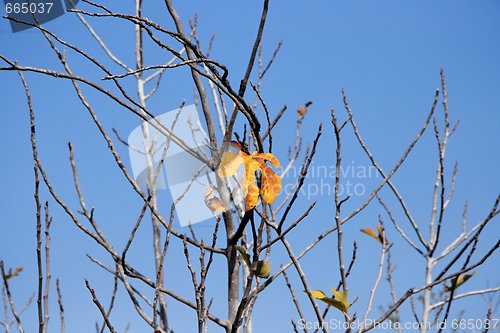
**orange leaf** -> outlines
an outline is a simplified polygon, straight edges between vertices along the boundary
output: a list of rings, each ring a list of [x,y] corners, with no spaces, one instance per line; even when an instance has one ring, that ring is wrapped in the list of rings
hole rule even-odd
[[[281,189],[281,179],[265,162],[267,159],[274,167],[279,167],[280,163],[275,156],[269,153],[263,154],[257,154],[253,153],[252,156],[259,164],[262,172],[262,177],[261,190],[263,199],[268,203],[272,203],[275,199],[279,193]]]
[[[359,230],[362,232],[368,235],[378,241],[379,243],[384,244],[388,244],[388,241],[386,237],[383,229],[381,226],[377,226],[378,234],[371,228],[366,228]]]
[[[380,241],[376,233],[373,229],[369,228],[366,228],[359,230],[364,233],[377,240],[378,241]]]
[[[240,165],[244,163],[243,159],[241,155],[242,154],[234,154],[230,152],[225,152],[222,157],[222,158],[218,171],[219,176],[224,177],[229,177],[234,175],[240,166]]]
[[[268,160],[275,168],[281,166],[278,160],[272,153],[260,153],[254,152],[250,155],[240,150],[239,154],[235,154],[228,152],[224,152],[218,172],[219,176],[224,177],[229,177],[235,174],[242,163],[245,169],[242,189],[245,195],[245,209],[247,211],[257,206],[259,193],[265,202],[272,203],[280,192],[281,188],[281,179],[266,163]],[[259,189],[256,183],[255,174],[256,171],[260,171],[262,175],[261,180],[261,188]]]
[[[307,112],[309,107],[312,103],[313,102],[309,101],[303,106],[299,106],[297,109],[297,113],[299,116],[300,117],[304,117]]]
[[[307,112],[307,108],[303,106],[299,106],[301,107],[298,107],[297,112],[299,116],[303,117]]]

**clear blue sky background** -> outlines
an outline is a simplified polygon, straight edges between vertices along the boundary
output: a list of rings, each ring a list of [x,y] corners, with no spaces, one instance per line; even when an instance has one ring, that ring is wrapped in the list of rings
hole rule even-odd
[[[305,142],[311,142],[319,122],[324,124],[324,135],[320,141],[316,164],[330,166],[334,164],[334,144],[329,115],[332,105],[344,119],[340,89],[344,87],[365,140],[384,169],[391,169],[420,128],[431,106],[435,89],[440,87],[439,70],[445,68],[452,121],[460,120],[460,126],[449,144],[447,170],[458,160],[459,164],[456,193],[445,220],[443,245],[459,233],[462,207],[466,199],[470,202],[469,227],[486,216],[499,190],[500,61],[500,2],[491,0],[478,2],[464,1],[359,1],[271,2],[263,42],[265,59],[269,58],[278,42],[284,40],[282,49],[263,83],[263,95],[273,115],[285,104],[290,108],[274,134],[277,157],[284,162],[296,119],[295,108],[309,100],[315,102],[306,117],[302,131]],[[54,186],[65,201],[76,211],[78,206],[72,184],[67,148],[67,141],[74,143],[81,181],[88,206],[96,208],[96,219],[120,252],[140,211],[141,202],[125,182],[94,125],[68,82],[29,74],[27,78],[31,88],[37,116],[40,156]],[[24,266],[23,274],[11,282],[18,309],[36,289],[35,214],[33,195],[33,165],[29,140],[28,112],[22,87],[16,73],[1,72],[0,76],[2,111],[0,191],[0,257],[7,266]],[[41,198],[49,201],[54,222],[52,228],[52,277],[61,279],[69,333],[91,332],[99,315],[83,283],[86,276],[106,303],[112,288],[112,276],[96,268],[84,255],[89,253],[110,264],[108,257],[95,243],[81,234],[44,190]],[[200,38],[206,46],[212,33],[217,33],[212,56],[230,68],[229,79],[236,85],[243,75],[255,34],[261,9],[261,3],[218,1],[175,1],[184,23],[198,13]],[[428,131],[394,179],[425,235],[431,210],[431,195],[437,155],[433,133]],[[382,208],[375,203],[345,226],[346,252],[350,253],[355,238],[360,248],[350,284],[351,297],[361,297],[352,310],[363,314],[378,263],[379,245],[358,231],[362,228],[375,226]],[[0,53],[25,65],[62,69],[38,31],[30,30],[13,34],[6,20],[0,22]],[[255,332],[290,332],[290,318],[297,319],[288,291],[281,278],[258,299],[255,311]],[[333,234],[301,261],[313,288],[327,290],[339,280],[335,238]],[[315,237],[334,223],[332,197],[325,195],[311,198],[302,197],[292,215],[297,217],[312,200],[320,200],[313,213],[290,237],[296,254]],[[388,238],[395,243],[393,254],[397,266],[395,274],[398,295],[423,283],[423,260],[410,250],[392,226],[388,226]],[[159,114],[176,108],[183,99],[192,104],[193,88],[186,68],[167,72],[161,91],[149,102],[152,113]],[[130,66],[134,66],[133,25],[109,19],[91,21],[113,52]],[[116,128],[125,136],[138,125],[138,119],[90,90],[84,89],[107,129]],[[104,54],[73,15],[67,14],[44,25],[109,64]],[[188,273],[178,242],[173,242],[168,258],[167,284],[186,297],[194,300]],[[139,232],[135,249],[129,255],[130,261],[152,276],[152,252],[149,223],[144,223]],[[130,322],[132,332],[147,332],[121,288],[117,309],[111,318],[119,332]],[[208,295],[214,298],[213,312],[225,317],[225,270],[219,257],[209,282]],[[497,286],[499,257],[497,253],[461,291]],[[169,314],[177,333],[195,331],[194,312],[170,300]],[[365,168],[370,165],[350,134],[346,134],[344,148],[344,163]],[[483,318],[487,307],[483,298],[475,297],[453,305],[453,315],[465,308],[465,318]],[[144,15],[168,27],[174,29],[161,0],[144,3]],[[104,75],[72,53],[67,55],[75,73],[97,80]],[[498,239],[500,228],[495,220],[483,234],[476,258]],[[387,306],[390,301],[386,282],[382,280],[371,319],[381,314],[378,305]],[[146,42],[146,64],[158,64],[170,58]],[[290,273],[309,319],[315,319],[292,267]],[[33,304],[22,316],[28,331],[36,330],[36,308]],[[133,1],[105,2],[108,6],[120,12],[133,12]],[[50,332],[59,330],[55,298],[52,292]],[[351,181],[364,185],[368,193],[381,178],[356,178]],[[382,195],[402,221],[402,214],[389,192],[383,190]],[[172,203],[168,192],[161,192],[160,208],[166,213]],[[274,270],[287,260],[281,249],[271,259]],[[365,196],[355,196],[343,207],[346,211],[359,205]],[[211,230],[208,223],[194,227],[200,235],[209,238]],[[120,145],[120,152],[128,167],[127,150]],[[339,313],[330,311],[329,318],[340,318]],[[121,68],[111,65],[113,71],[121,74]],[[322,180],[311,178],[308,183],[317,184]],[[126,81],[133,95],[132,79]],[[405,318],[410,319],[405,306]]]

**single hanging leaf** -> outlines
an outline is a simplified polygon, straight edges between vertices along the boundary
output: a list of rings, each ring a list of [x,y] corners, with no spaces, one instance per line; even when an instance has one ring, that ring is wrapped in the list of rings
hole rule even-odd
[[[280,166],[280,162],[278,160],[273,154],[267,153],[263,154],[259,154],[253,153],[252,155],[255,160],[259,163],[262,174],[261,185],[261,191],[262,197],[267,203],[272,204],[278,195],[281,190],[281,178],[266,164],[266,160],[270,162],[273,166],[278,167]]]
[[[338,309],[345,315],[348,320],[350,320],[350,317],[347,312],[351,304],[347,300],[347,294],[343,291],[338,291],[332,288],[333,297],[328,297],[323,291],[319,290],[314,290],[309,293],[312,297]]]
[[[337,306],[335,307],[343,312],[347,313],[347,311],[351,305],[348,301],[347,299],[347,295],[345,291],[338,291],[332,288],[331,290],[336,300],[340,302],[340,306],[338,308]]]
[[[444,289],[445,291],[450,292],[453,288],[453,284],[455,289],[456,289],[462,285],[474,275],[476,274],[476,271],[471,272],[473,273],[467,274],[462,274],[460,275],[456,278],[452,279],[452,284],[449,286],[445,286]]]
[[[365,229],[361,229],[360,231],[372,237],[377,240],[378,240],[378,237],[376,233],[373,229],[369,228],[363,228]]]
[[[245,169],[242,189],[245,195],[245,210],[247,211],[255,207],[258,202],[259,195],[260,193],[264,201],[270,204],[274,201],[281,190],[282,182],[280,176],[276,174],[266,162],[267,160],[275,167],[280,167],[280,162],[272,153],[260,153],[254,152],[250,155],[240,150],[239,154],[234,154],[230,152],[224,152],[218,171],[219,176],[224,177],[232,177],[243,163]],[[260,171],[262,176],[261,179],[261,188],[259,189],[256,183],[255,171]]]
[[[267,278],[270,276],[271,266],[269,262],[265,262],[261,260],[258,260],[255,266],[255,270],[252,266],[251,259],[250,261],[250,256],[243,247],[240,246],[236,246],[237,251],[239,252],[242,257],[242,258],[245,263],[254,273],[257,277],[262,278]]]
[[[329,298],[324,293],[324,292],[320,290],[313,290],[307,293],[312,296],[314,298],[320,300],[324,300]]]
[[[19,274],[23,271],[23,267],[17,267],[13,270],[15,271],[12,271],[12,267],[11,269],[10,267],[5,277],[6,280],[8,280],[15,277],[19,276]]]
[[[370,228],[368,228],[360,229],[360,231],[368,235],[378,241],[379,243],[384,244],[388,244],[388,241],[386,237],[383,229],[381,226],[377,226],[378,235],[377,233],[374,229]]]
[[[245,170],[242,188],[245,195],[245,212],[253,208],[257,205],[258,201],[259,193],[259,189],[256,184],[255,176],[255,172],[260,169],[259,163],[243,152],[243,157],[245,165]]]
[[[385,232],[382,226],[380,225],[377,226],[378,234],[378,238],[380,243],[383,244],[388,244],[389,242],[385,235]]]
[[[224,177],[229,177],[233,176],[236,172],[240,165],[244,163],[241,154],[234,154],[230,152],[225,152],[222,157],[222,158],[218,171],[219,176]]]
[[[379,242],[380,242],[380,240],[377,234],[373,229],[369,228],[363,228],[365,229],[361,229],[360,231],[368,235],[373,238]]]
[[[269,262],[265,262],[261,260],[260,259],[257,263],[257,268],[256,266],[255,272],[256,276],[260,277],[261,278],[269,278],[271,270],[271,266]]]
[[[304,117],[307,112],[309,107],[312,103],[313,102],[309,101],[303,106],[299,106],[297,109],[297,113],[299,117]]]
[[[236,248],[240,254],[242,256],[243,260],[249,268],[251,268],[251,264],[250,257],[244,248],[240,246],[236,246]]]

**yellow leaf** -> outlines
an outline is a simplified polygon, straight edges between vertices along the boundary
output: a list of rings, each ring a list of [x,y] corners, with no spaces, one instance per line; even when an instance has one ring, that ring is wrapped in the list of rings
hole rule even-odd
[[[234,154],[230,152],[225,152],[222,157],[222,158],[218,171],[219,176],[224,177],[229,177],[235,174],[240,165],[243,164],[243,159],[241,155],[242,154]]]
[[[249,268],[251,267],[251,264],[250,257],[246,252],[246,251],[243,247],[239,246],[236,246],[236,248]]]
[[[320,290],[312,290],[312,291],[308,293],[314,298],[320,300],[326,299],[328,297]]]
[[[18,275],[23,271],[23,267],[16,267],[13,273],[12,268],[9,268],[8,272],[5,277],[6,280],[8,280],[14,277],[20,276]]]
[[[340,303],[338,308],[336,305],[336,309],[337,308],[343,312],[347,312],[347,311],[351,304],[350,305],[347,299],[347,295],[345,291],[338,291],[332,288],[331,290],[333,295],[334,295],[335,299],[339,301]]]
[[[272,153],[260,153],[254,152],[250,155],[240,150],[239,154],[235,154],[228,152],[224,152],[218,172],[219,176],[225,177],[229,177],[235,174],[240,165],[244,164],[245,169],[242,189],[245,195],[245,206],[246,212],[256,206],[258,202],[259,194],[261,194],[264,201],[271,204],[275,199],[281,190],[281,179],[266,163],[268,160],[275,168],[281,166],[278,160]],[[262,176],[261,179],[261,189],[256,185],[255,172],[260,171]]]
[[[471,272],[473,273],[467,274],[462,274],[457,277],[459,278],[452,279],[452,285],[448,286],[445,286],[444,289],[446,291],[451,291],[452,289],[453,284],[455,289],[462,285],[474,275],[476,274],[476,271]]]
[[[250,256],[243,247],[239,246],[236,246],[237,251],[239,252],[243,260],[248,267],[253,270],[253,271],[257,277],[264,278],[268,278],[270,275],[271,270],[271,266],[269,262],[265,262],[261,260],[258,260],[255,266],[255,268],[252,267],[252,262],[251,264]]]
[[[253,159],[248,155],[242,152],[245,166],[245,174],[243,182],[243,190],[245,194],[245,210],[247,211],[251,209],[257,205],[259,194],[259,189],[256,184],[255,176],[255,172],[260,169],[259,163]]]
[[[256,266],[255,272],[256,276],[260,277],[261,278],[268,278],[270,275],[271,270],[271,266],[269,262],[265,262],[260,260],[257,263],[257,268]]]
[[[373,229],[369,228],[363,228],[365,229],[361,229],[360,231],[379,241],[379,239],[376,233]]]
[[[347,312],[351,304],[347,300],[347,294],[343,291],[338,291],[332,288],[333,297],[327,297],[323,291],[319,290],[314,290],[309,293],[312,297],[321,301],[340,310],[345,315],[348,320],[351,320]]]
[[[261,190],[262,196],[265,201],[270,204],[275,200],[281,189],[281,179],[265,162],[267,159],[274,167],[279,167],[280,163],[275,156],[269,153],[255,155],[255,153],[252,155],[259,164],[262,172],[262,177]]]

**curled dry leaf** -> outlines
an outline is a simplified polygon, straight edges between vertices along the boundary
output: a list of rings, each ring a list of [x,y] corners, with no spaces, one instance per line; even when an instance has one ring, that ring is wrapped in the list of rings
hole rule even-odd
[[[379,240],[377,235],[375,231],[371,228],[363,228],[365,229],[361,229],[360,231],[370,236],[371,237],[372,237],[378,241]]]
[[[312,103],[313,102],[309,101],[303,106],[299,106],[297,109],[297,113],[299,117],[304,117],[307,112],[309,107]]]
[[[212,187],[211,186],[207,186],[204,196],[204,201],[206,205],[211,211],[212,213],[223,212],[226,210],[222,202],[216,195],[217,195],[217,191]]]
[[[232,177],[243,163],[245,169],[244,174],[242,188],[245,195],[245,210],[247,211],[255,207],[258,201],[259,193],[264,201],[270,204],[273,202],[281,190],[281,177],[276,174],[266,162],[267,160],[275,167],[279,167],[280,163],[276,157],[270,153],[259,153],[255,152],[248,154],[240,150],[238,154],[227,152],[223,154],[220,166],[218,170],[219,177]],[[260,170],[262,177],[260,191],[256,184],[255,172]]]
[[[23,271],[23,267],[16,267],[13,272],[12,268],[9,268],[9,269],[6,275],[5,274],[5,279],[8,280],[14,277],[20,276],[18,275]]]
[[[452,282],[453,283],[449,286],[445,286],[444,289],[445,291],[449,292],[453,289],[453,285],[455,289],[461,286],[462,285],[474,275],[476,274],[476,271],[474,271],[469,274],[462,274],[458,276],[458,277],[451,280]]]
[[[368,228],[360,229],[360,231],[368,235],[378,241],[379,243],[384,244],[388,244],[389,242],[385,235],[383,228],[381,226],[377,226],[378,235],[372,228]]]

